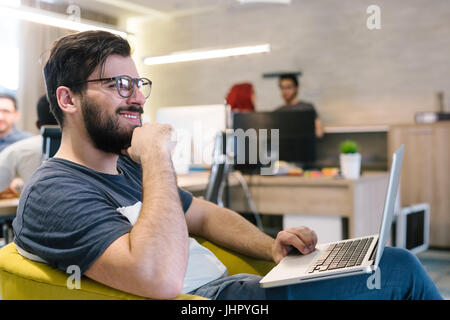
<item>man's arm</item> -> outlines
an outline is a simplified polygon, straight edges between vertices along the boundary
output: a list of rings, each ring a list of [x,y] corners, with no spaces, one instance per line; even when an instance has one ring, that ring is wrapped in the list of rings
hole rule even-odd
[[[142,166],[143,202],[139,217],[131,232],[124,235],[113,242],[85,273],[89,277],[97,281],[120,290],[147,297],[162,299],[173,298],[181,292],[188,259],[188,237],[186,221],[179,197],[175,176],[170,158],[170,148],[150,143],[148,137],[153,137],[155,141],[170,143],[170,131],[167,126],[159,125],[150,125],[140,128],[136,128],[133,134],[132,146],[127,152],[133,160],[140,162]]]
[[[226,208],[222,208],[213,203],[198,198],[194,198],[190,207],[186,214],[186,219],[189,232],[203,237],[213,242],[240,253],[251,257],[268,260],[272,260],[278,263],[284,257],[295,247],[304,254],[312,253],[317,243],[317,237],[315,232],[305,227],[291,228],[280,231],[275,239],[264,233],[251,223],[239,214]]]

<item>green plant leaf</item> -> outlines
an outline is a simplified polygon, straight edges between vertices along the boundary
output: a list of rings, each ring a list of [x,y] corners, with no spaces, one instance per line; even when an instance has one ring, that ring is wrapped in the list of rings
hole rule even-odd
[[[344,140],[340,145],[340,149],[341,153],[345,154],[354,153],[358,153],[359,149],[359,148],[358,144],[354,141],[350,140]]]

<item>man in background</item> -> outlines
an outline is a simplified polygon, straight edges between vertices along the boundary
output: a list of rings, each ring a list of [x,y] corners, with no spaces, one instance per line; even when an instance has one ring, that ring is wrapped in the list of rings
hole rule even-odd
[[[0,191],[7,189],[9,187],[14,193],[20,193],[24,183],[30,178],[32,174],[42,163],[42,135],[36,135],[17,142],[10,145],[0,152]],[[35,126],[39,129],[44,125],[57,125],[56,120],[50,110],[48,100],[44,94],[38,101],[37,106],[37,113],[38,119]]]
[[[7,94],[0,94],[0,152],[9,145],[23,139],[30,137],[32,134],[24,131],[20,131],[15,128],[15,124],[20,118],[20,114],[17,109],[17,105],[16,100],[13,95]]]
[[[322,138],[324,133],[322,124],[320,120],[313,104],[305,102],[299,100],[298,96],[299,90],[299,83],[296,74],[284,74],[280,76],[279,85],[285,104],[274,111],[308,111],[312,110],[315,114],[315,129],[317,138]]]

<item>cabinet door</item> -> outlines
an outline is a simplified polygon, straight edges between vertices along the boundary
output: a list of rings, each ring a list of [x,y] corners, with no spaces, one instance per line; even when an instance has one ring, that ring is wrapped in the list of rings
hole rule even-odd
[[[450,142],[450,122],[445,124],[443,123],[433,127],[433,159],[434,163],[432,175],[433,179],[433,187],[432,210],[430,207],[431,223],[430,244],[442,247],[450,247],[450,150],[449,146]]]
[[[401,144],[405,144],[405,151],[401,179],[401,205],[406,206],[426,202],[430,204],[430,246],[450,247],[450,157],[449,153],[450,129],[450,121],[445,123],[392,126],[389,131],[388,146],[389,155],[393,153]]]
[[[392,155],[395,150],[403,144],[405,144],[405,150],[401,178],[401,205],[406,206],[423,202],[430,202],[433,195],[433,179],[432,175],[433,169],[433,131],[431,127],[425,126],[393,126],[389,133],[389,155]],[[392,160],[389,157],[389,168]]]

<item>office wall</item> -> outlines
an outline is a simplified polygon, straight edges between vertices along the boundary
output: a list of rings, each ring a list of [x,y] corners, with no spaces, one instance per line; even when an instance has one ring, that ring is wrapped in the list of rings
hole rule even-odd
[[[139,70],[154,81],[154,87],[150,101],[146,106],[146,112],[153,115],[156,108],[164,106],[221,103],[232,84],[247,80],[254,84],[257,96],[257,110],[269,111],[282,103],[276,79],[262,79],[262,74],[268,72],[301,70],[304,75],[302,79],[301,98],[314,102],[325,125],[344,125],[412,123],[416,111],[431,111],[437,109],[436,91],[444,91],[449,112],[450,86],[450,22],[450,6],[448,0],[407,0],[355,0],[337,1],[333,0],[305,1],[294,0],[290,6],[276,5],[254,5],[240,6],[175,19],[132,22],[132,26],[137,30],[135,41],[135,56],[138,60]],[[160,55],[172,52],[202,48],[229,47],[268,42],[272,45],[272,52],[267,54],[147,67],[142,65],[142,58],[147,55]],[[366,26],[367,15],[366,10],[371,3],[381,7],[381,30],[368,30]]]
[[[68,30],[27,22],[20,21],[18,30],[19,32],[18,42],[19,50],[19,87],[16,93],[21,114],[21,117],[17,125],[21,129],[37,134],[39,131],[36,126],[37,114],[37,103],[39,99],[45,92],[45,85],[42,70],[49,53],[52,43],[61,36],[68,34]]]

